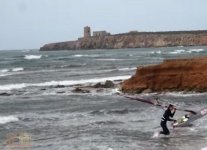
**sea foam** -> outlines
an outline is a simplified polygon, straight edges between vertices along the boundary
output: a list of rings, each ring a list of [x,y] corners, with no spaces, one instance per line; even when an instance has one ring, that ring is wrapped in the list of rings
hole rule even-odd
[[[14,72],[23,71],[25,69],[21,67],[17,68],[12,68],[13,73]]]
[[[18,68],[6,69],[4,69],[0,70],[0,77],[3,77],[11,75],[15,75],[17,73],[11,73],[13,72],[17,72],[22,71],[25,69],[21,67]]]
[[[172,54],[177,54],[184,53],[186,51],[184,50],[180,49],[182,50],[175,50],[171,52],[168,53]]]
[[[14,116],[0,116],[0,124],[5,124],[11,122],[15,122],[19,120],[18,117]]]
[[[30,60],[35,59],[39,59],[43,56],[41,55],[25,55],[24,59]]]
[[[187,51],[188,53],[197,52],[198,53],[204,51],[204,49],[190,49]]]
[[[0,70],[1,73],[4,73],[9,72],[9,69],[4,69]]]
[[[4,85],[0,85],[0,90],[7,90],[20,89],[27,87],[27,84],[23,83],[19,84],[10,84]]]
[[[28,87],[38,87],[49,86],[53,86],[62,85],[67,86],[79,84],[85,84],[90,83],[105,82],[107,80],[113,80],[111,81],[120,80],[124,80],[130,78],[130,76],[116,76],[112,77],[98,78],[90,79],[74,80],[57,81],[52,81],[40,83],[26,83],[14,84],[0,85],[0,90],[7,90],[20,89]]]

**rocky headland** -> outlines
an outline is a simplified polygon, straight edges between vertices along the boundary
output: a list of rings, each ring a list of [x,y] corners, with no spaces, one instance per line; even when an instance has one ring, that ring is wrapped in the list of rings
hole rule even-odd
[[[198,58],[178,59],[166,60],[162,63],[161,64],[137,68],[136,74],[129,79],[124,81],[122,84],[122,90],[123,92],[132,93],[153,92],[176,91],[184,91],[189,92],[193,91],[198,92],[206,92],[207,90],[207,57],[196,57]]]
[[[109,34],[102,36],[90,36],[86,37],[77,39],[79,40],[54,43],[46,44],[39,49],[42,51],[63,50],[69,50],[90,49],[112,49],[133,48],[139,48],[160,47],[185,46],[202,46],[207,45],[207,30],[200,30],[198,31],[181,31],[159,32],[132,32],[121,34],[117,34],[113,35]]]

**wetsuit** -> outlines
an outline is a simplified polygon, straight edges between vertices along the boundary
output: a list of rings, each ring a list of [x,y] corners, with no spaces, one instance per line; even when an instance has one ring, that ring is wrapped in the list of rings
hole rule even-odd
[[[163,130],[163,131],[160,132],[160,134],[169,135],[170,133],[167,127],[167,121],[174,121],[174,119],[170,119],[170,117],[173,117],[175,113],[175,110],[172,114],[170,110],[171,109],[167,109],[163,115],[161,119],[161,123],[160,124]]]

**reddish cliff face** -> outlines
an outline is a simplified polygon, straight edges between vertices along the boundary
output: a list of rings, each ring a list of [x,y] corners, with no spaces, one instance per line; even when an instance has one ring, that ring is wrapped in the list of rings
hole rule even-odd
[[[187,91],[206,92],[207,90],[207,57],[203,57],[201,58],[182,59],[170,60],[165,60],[163,63],[156,65],[139,68],[138,67],[136,74],[129,79],[123,82],[122,87],[122,91],[124,92],[135,93],[139,93],[147,91],[157,92],[168,91]]]

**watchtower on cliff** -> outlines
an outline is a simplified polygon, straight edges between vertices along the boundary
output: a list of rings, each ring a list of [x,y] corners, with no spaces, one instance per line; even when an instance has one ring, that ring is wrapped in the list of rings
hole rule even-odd
[[[87,27],[84,27],[84,38],[86,38],[91,37],[91,30],[89,26],[85,26]]]

